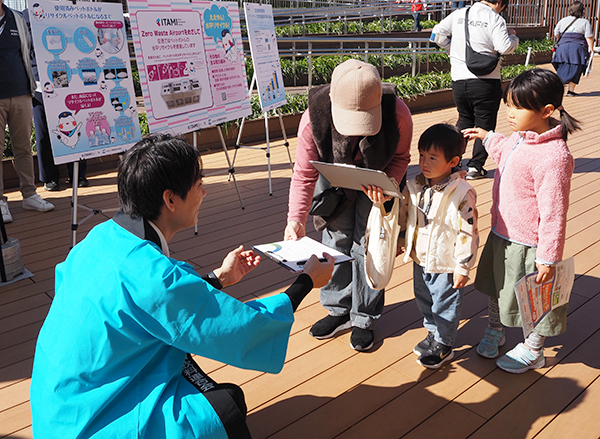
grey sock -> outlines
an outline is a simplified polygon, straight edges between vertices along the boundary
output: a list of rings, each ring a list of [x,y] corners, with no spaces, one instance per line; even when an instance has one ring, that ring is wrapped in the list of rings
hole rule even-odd
[[[503,330],[503,326],[501,322],[500,317],[498,299],[490,297],[488,303],[489,322],[489,326],[497,330]]]
[[[534,332],[532,332],[525,340],[525,342],[526,346],[533,350],[538,351],[543,348],[543,345],[546,337],[538,334]]]

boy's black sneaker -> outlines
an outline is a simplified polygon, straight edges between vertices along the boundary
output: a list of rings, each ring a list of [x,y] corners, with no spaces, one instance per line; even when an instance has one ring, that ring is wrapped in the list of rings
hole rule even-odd
[[[320,320],[313,325],[309,331],[310,335],[317,339],[325,339],[333,337],[338,332],[351,328],[350,316],[348,314],[341,316],[328,316]]]
[[[434,341],[434,334],[431,332],[429,332],[426,338],[417,344],[413,350],[414,354],[420,356],[422,355],[431,349],[432,342]]]
[[[45,183],[44,184],[44,189],[47,191],[58,191],[60,190],[60,186],[59,181],[53,180],[50,181]]]
[[[447,362],[449,362],[454,356],[452,348],[437,342],[438,341],[433,340],[430,350],[421,355],[417,360],[417,363],[427,368],[433,369],[437,369]]]
[[[373,345],[374,337],[374,331],[357,327],[353,327],[351,336],[350,340],[350,344],[353,349],[357,351],[366,351],[370,349]]]
[[[469,167],[467,173],[465,177],[466,180],[475,180],[484,178],[487,174],[486,170],[482,168],[480,169],[472,167]]]

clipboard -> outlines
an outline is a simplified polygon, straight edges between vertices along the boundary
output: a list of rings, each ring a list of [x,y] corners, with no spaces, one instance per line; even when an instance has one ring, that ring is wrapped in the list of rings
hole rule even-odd
[[[305,236],[295,241],[291,240],[281,241],[273,243],[252,246],[252,249],[261,253],[283,266],[294,273],[301,273],[304,269],[304,265],[313,254],[322,259],[322,254],[326,252],[335,258],[335,265],[355,259],[323,244],[309,237]]]
[[[382,171],[357,167],[353,165],[320,162],[311,160],[310,163],[318,170],[321,175],[327,179],[332,186],[356,190],[362,192],[362,186],[366,186],[371,185],[381,187],[385,195],[401,198],[401,193],[397,184]]]

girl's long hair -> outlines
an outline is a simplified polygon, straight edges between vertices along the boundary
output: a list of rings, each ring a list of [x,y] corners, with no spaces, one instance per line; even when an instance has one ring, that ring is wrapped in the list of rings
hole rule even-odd
[[[552,104],[554,108],[559,110],[560,116],[560,123],[562,130],[562,138],[566,141],[569,134],[580,129],[580,124],[578,120],[568,114],[566,110],[562,107],[562,103],[564,91],[564,85],[558,76],[554,73],[548,70],[542,69],[531,69],[520,74],[511,81],[504,94],[504,100],[507,104],[509,100],[515,107],[537,111],[541,111],[547,104]]]

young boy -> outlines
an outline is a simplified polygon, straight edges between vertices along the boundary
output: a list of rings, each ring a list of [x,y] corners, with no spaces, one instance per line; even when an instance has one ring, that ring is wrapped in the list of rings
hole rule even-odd
[[[466,148],[466,140],[456,127],[446,124],[436,124],[426,130],[419,139],[419,165],[422,173],[408,182],[403,192],[404,200],[400,215],[400,223],[405,235],[405,262],[411,257],[414,262],[414,293],[417,304],[424,317],[424,326],[429,332],[428,336],[414,348],[414,353],[419,355],[417,362],[427,368],[437,369],[453,358],[452,348],[457,334],[464,287],[469,279],[468,275],[475,262],[479,239],[477,225],[476,192],[465,180],[466,173],[457,167]]]

